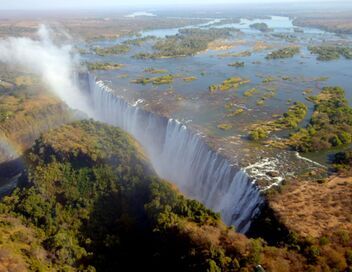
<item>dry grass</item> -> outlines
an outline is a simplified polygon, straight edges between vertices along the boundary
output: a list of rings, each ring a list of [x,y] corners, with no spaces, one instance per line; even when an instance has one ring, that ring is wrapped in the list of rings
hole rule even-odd
[[[281,194],[276,195],[270,202],[272,207],[279,217],[288,228],[296,232],[303,237],[319,237],[326,233],[339,229],[352,229],[352,177],[333,177],[324,184],[320,184],[312,182],[296,182],[286,186]]]
[[[245,40],[241,40],[233,41],[223,40],[219,39],[211,42],[208,45],[208,49],[211,50],[215,50],[219,51],[224,50],[228,50],[238,46],[246,44],[246,42]]]
[[[266,43],[267,42],[261,41],[257,41],[253,46],[252,50],[255,52],[259,52],[265,50],[273,48],[273,46]]]

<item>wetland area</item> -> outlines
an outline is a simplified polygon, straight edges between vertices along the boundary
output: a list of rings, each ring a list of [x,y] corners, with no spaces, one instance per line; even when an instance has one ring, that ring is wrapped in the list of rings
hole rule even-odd
[[[119,96],[140,107],[167,117],[176,119],[201,132],[212,147],[219,150],[233,162],[249,169],[261,178],[272,180],[267,174],[272,165],[279,169],[280,177],[285,178],[303,174],[307,175],[317,167],[323,172],[329,161],[329,152],[317,152],[301,154],[308,159],[303,159],[294,151],[280,144],[291,133],[308,124],[314,109],[314,103],[308,98],[317,94],[326,86],[340,86],[345,89],[346,98],[351,104],[352,94],[350,88],[352,81],[351,61],[347,53],[332,59],[322,59],[312,48],[319,47],[326,48],[330,52],[333,45],[341,51],[351,52],[352,40],[350,35],[342,35],[310,27],[296,27],[290,17],[280,16],[261,16],[257,18],[207,18],[208,22],[175,28],[157,29],[138,32],[135,36],[126,38],[97,40],[83,47],[85,52],[82,56],[83,61],[89,62],[122,64],[120,69],[110,69],[95,70],[94,73]],[[294,126],[278,127],[270,134],[271,141],[251,141],[249,135],[253,127],[278,119],[296,103],[305,103],[307,110]],[[125,48],[128,44],[128,52],[115,52],[102,56],[96,53],[97,48]],[[268,30],[258,29],[258,24],[267,26]],[[339,149],[345,149],[349,146],[343,145]],[[251,165],[264,166],[260,169]],[[274,181],[283,180],[275,177]]]

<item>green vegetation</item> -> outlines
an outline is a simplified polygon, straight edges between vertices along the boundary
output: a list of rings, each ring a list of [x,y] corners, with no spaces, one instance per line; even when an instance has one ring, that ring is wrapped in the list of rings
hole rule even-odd
[[[215,22],[210,25],[212,26],[220,26],[228,24],[235,24],[240,23],[240,19],[238,18],[223,18],[225,19],[221,19],[219,22]]]
[[[267,138],[269,135],[267,131],[259,127],[254,130],[250,131],[249,135],[249,139],[253,141],[256,141]]]
[[[341,55],[347,59],[352,59],[352,48],[350,47],[339,46],[329,45],[323,45],[321,46],[312,46],[308,47],[309,51],[313,54],[314,54],[318,55],[317,59],[323,61],[329,61],[339,59]]]
[[[267,138],[271,132],[285,129],[289,129],[296,128],[301,121],[303,120],[306,115],[307,111],[307,106],[301,102],[297,102],[289,107],[288,111],[279,118],[275,120],[264,123],[259,125],[255,125],[253,129],[249,133],[249,138],[252,140],[257,140]]]
[[[274,89],[270,90],[265,90],[267,91],[262,97],[262,99],[266,100],[266,99],[274,97],[276,94],[276,90]]]
[[[41,84],[38,77],[28,72],[19,72],[11,69],[7,70],[0,66],[2,82],[9,84],[10,88],[0,89],[0,138],[4,141],[10,143],[10,148],[12,155],[15,153],[19,155],[33,144],[36,138],[42,133],[50,129],[72,120],[73,116],[73,112],[63,103],[56,97],[47,91],[46,87]],[[0,161],[8,158],[9,152],[3,147],[8,146],[3,143],[0,152]],[[4,172],[0,176],[1,181],[4,177]]]
[[[243,108],[239,108],[237,109],[232,111],[227,114],[226,113],[226,117],[233,117],[238,115],[244,112],[244,109]],[[230,109],[233,107],[231,106],[227,106],[226,104],[225,108]]]
[[[29,225],[41,232],[42,242],[52,259],[52,270],[57,271],[68,270],[72,271],[93,270],[93,266],[101,272],[118,267],[135,267],[132,258],[143,260],[142,265],[151,264],[155,261],[163,263],[163,257],[172,258],[171,253],[163,251],[164,243],[176,243],[168,236],[184,224],[195,225],[195,229],[203,225],[216,226],[219,220],[217,215],[206,209],[196,201],[186,199],[171,189],[168,184],[153,177],[153,172],[137,144],[125,133],[118,129],[89,121],[85,121],[65,126],[42,136],[27,154],[30,187],[17,190],[0,204],[2,214],[22,218],[25,225]],[[36,252],[33,247],[30,257]],[[148,243],[151,239],[155,244]],[[33,271],[38,268],[33,265]]]
[[[253,23],[255,24],[251,24],[250,27],[254,29],[258,30],[262,32],[270,32],[272,31],[271,27],[270,29],[266,23]]]
[[[158,77],[153,77],[151,78],[147,77],[141,78],[131,81],[133,83],[139,84],[143,84],[143,85],[151,83],[155,85],[170,84],[172,83],[175,77],[173,75],[169,74],[170,75],[166,75]]]
[[[294,43],[292,42],[297,42],[297,38],[296,36],[292,34],[280,33],[272,33],[271,35],[274,37],[282,39],[286,41],[287,42]]]
[[[198,77],[192,76],[188,76],[190,77],[185,77],[182,79],[186,82],[190,82],[198,79],[196,78]]]
[[[191,56],[196,54],[207,49],[210,42],[218,39],[222,39],[230,37],[235,30],[231,28],[213,28],[207,29],[190,28],[186,29],[180,29],[179,34],[173,36],[169,36],[155,43],[153,49],[157,52],[151,53],[140,53],[134,56],[135,58],[142,59],[164,58],[171,57]]]
[[[218,128],[222,130],[228,130],[232,129],[232,125],[230,124],[224,123],[220,123],[222,124],[217,125]]]
[[[279,49],[270,53],[266,56],[266,59],[276,59],[291,58],[295,55],[299,53],[300,51],[299,47],[295,46],[290,46],[292,47],[288,47],[280,49]]]
[[[143,72],[154,74],[163,74],[168,72],[167,70],[163,69],[147,68],[143,70],[145,71]]]
[[[7,95],[4,95],[0,96],[0,122],[2,122],[10,118],[16,114],[24,110],[24,109],[21,104],[21,101],[23,101],[23,99],[21,100],[16,97],[17,96]]]
[[[282,76],[282,80],[288,81],[292,81],[292,78],[288,76]]]
[[[241,62],[235,62],[228,64],[228,66],[233,67],[244,67],[245,63],[243,61]]]
[[[263,77],[262,83],[270,83],[276,80],[276,78],[272,76],[268,76],[264,78]]]
[[[120,69],[124,66],[123,64],[111,63],[104,63],[97,62],[93,63],[87,63],[87,66],[89,70],[116,70]]]
[[[255,88],[253,88],[248,90],[246,91],[245,91],[243,95],[247,97],[251,97],[252,96],[259,91]]]
[[[251,56],[252,53],[249,51],[243,51],[241,52],[231,53],[227,52],[222,54],[217,55],[220,57],[244,57]]]
[[[0,88],[4,89],[6,90],[11,89],[15,86],[11,83],[3,80],[0,80]]]
[[[39,229],[23,224],[21,219],[9,214],[2,214],[0,217],[0,234],[1,232],[0,241],[1,246],[0,249],[0,271],[53,271],[50,261],[46,257],[46,251],[43,245],[43,234]]]
[[[333,161],[333,163],[336,169],[340,172],[350,175],[352,172],[352,149],[348,149],[348,150],[336,153],[334,156]]]
[[[28,92],[20,88],[20,90],[17,89],[8,94],[4,94],[0,95],[0,138],[5,137],[11,142],[15,142],[21,151],[33,144],[34,140],[43,132],[69,121],[73,118],[72,113],[67,107],[56,98],[49,96],[46,94]]]
[[[343,271],[352,263],[349,233],[344,230],[316,242],[298,237],[293,233],[289,234],[286,242],[277,247],[269,246],[260,239],[249,239],[226,226],[219,220],[219,215],[209,210],[197,201],[187,199],[168,183],[156,177],[138,143],[120,129],[91,121],[82,121],[66,125],[42,135],[26,154],[27,175],[20,182],[21,186],[8,196],[3,198],[0,204],[0,258],[0,270],[9,271],[103,271],[222,271],[226,272],[245,271],[254,271],[259,264],[267,271],[275,271],[284,264],[290,271],[307,271],[311,268],[331,267],[338,271]],[[332,250],[331,243],[342,245],[337,252]]]
[[[290,144],[294,149],[305,152],[310,151],[316,151],[351,143],[352,139],[352,109],[348,104],[348,102],[345,97],[344,89],[340,87],[325,87],[318,96],[310,97],[310,100],[315,104],[313,113],[309,125],[305,128],[300,129],[297,133],[292,134],[290,138]]]
[[[240,77],[231,77],[222,82],[221,84],[217,85],[214,84],[210,86],[209,87],[210,92],[214,92],[218,90],[225,91],[227,91],[231,89],[236,89],[242,85],[250,82],[250,80],[244,79]]]
[[[98,55],[100,56],[115,55],[124,54],[130,51],[130,46],[126,44],[120,44],[111,47],[101,48],[103,47],[98,47],[94,48],[94,52]]]
[[[138,59],[142,59],[140,60],[147,59],[155,59],[159,57],[156,54],[152,53],[148,53],[140,52],[142,53],[138,53],[134,55],[133,54],[133,58]]]
[[[256,101],[256,105],[261,106],[265,104],[265,98],[261,98]]]
[[[150,271],[237,271],[252,271],[256,265],[260,263],[265,253],[265,244],[260,240],[248,239],[225,226],[219,219],[219,215],[212,212],[195,200],[188,200],[174,189],[166,182],[156,178],[137,143],[122,130],[91,121],[83,121],[67,125],[43,135],[26,155],[29,179],[21,189],[17,189],[0,203],[0,228],[2,245],[0,255],[8,247],[12,262],[24,270],[37,271],[115,271],[119,270],[138,271],[142,269]]]
[[[154,36],[146,36],[144,37],[143,37],[132,39],[127,40],[123,42],[124,45],[129,46],[140,46],[147,41],[154,40],[158,38]]]
[[[307,90],[306,88],[303,92],[303,94],[307,96],[308,95],[312,94],[313,90],[309,88]]]

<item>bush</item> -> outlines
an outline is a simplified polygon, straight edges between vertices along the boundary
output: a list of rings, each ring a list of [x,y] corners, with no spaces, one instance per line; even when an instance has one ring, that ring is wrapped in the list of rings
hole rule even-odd
[[[265,129],[258,128],[254,130],[249,133],[249,139],[255,141],[256,141],[267,138],[269,136],[267,131],[263,130]]]

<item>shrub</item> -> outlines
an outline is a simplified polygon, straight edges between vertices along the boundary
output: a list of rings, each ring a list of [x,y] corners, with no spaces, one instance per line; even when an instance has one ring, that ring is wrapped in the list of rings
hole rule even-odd
[[[255,141],[256,141],[267,138],[269,136],[268,133],[268,132],[261,128],[258,128],[254,130],[249,133],[249,139]]]

